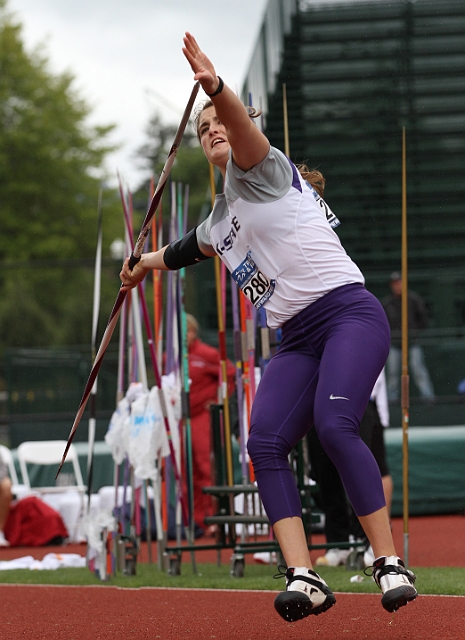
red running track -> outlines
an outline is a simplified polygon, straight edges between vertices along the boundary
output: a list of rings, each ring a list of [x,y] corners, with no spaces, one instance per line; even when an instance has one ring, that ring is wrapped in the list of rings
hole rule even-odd
[[[88,587],[19,586],[0,586],[0,599],[1,637],[5,639],[17,639],[113,640],[142,639],[183,640],[189,639],[244,640],[308,640],[314,638],[320,640],[423,640],[428,639],[463,640],[465,636],[465,598],[423,595],[394,614],[389,614],[381,608],[379,595],[357,594],[336,594],[337,604],[321,616],[312,616],[295,623],[287,623],[274,612],[273,603],[276,593],[272,592],[142,588],[132,590],[106,586]]]
[[[91,587],[62,587],[11,585],[0,585],[0,640],[28,639],[95,640],[159,639],[166,640],[204,639],[229,640],[364,640],[424,640],[428,639],[465,640],[465,597],[457,597],[420,595],[417,600],[392,615],[382,610],[379,594],[336,594],[338,604],[326,613],[291,624],[285,622],[274,612],[273,603],[276,592],[144,588],[140,589],[123,589],[106,585]],[[410,566],[465,566],[465,516],[441,516],[432,518],[411,518],[409,524]],[[85,545],[65,547],[0,549],[0,561],[30,554],[40,560],[48,552],[85,553]],[[398,519],[393,521],[393,530],[398,550],[403,548],[403,522]],[[216,560],[216,552],[197,552],[197,562]],[[221,557],[227,563],[232,551],[224,550]],[[321,540],[321,536],[313,536],[315,544]],[[312,552],[313,557],[323,552]],[[189,563],[189,553],[184,560]]]

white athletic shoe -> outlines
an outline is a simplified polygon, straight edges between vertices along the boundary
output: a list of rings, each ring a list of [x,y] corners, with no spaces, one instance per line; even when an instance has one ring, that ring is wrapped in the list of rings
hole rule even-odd
[[[318,557],[315,564],[318,566],[327,566],[334,567],[338,566],[345,565],[347,559],[351,552],[351,549],[344,549],[334,548],[327,550],[325,555]]]
[[[6,539],[4,536],[4,532],[0,530],[0,547],[9,547],[10,545],[10,544]]]
[[[277,578],[285,576],[286,580],[286,591],[280,593],[276,598],[274,604],[276,610],[283,619],[287,621],[292,622],[299,620],[309,615],[317,615],[325,611],[335,604],[336,600],[334,595],[325,582],[319,575],[312,570],[305,567],[289,567],[286,571],[275,576]]]
[[[406,569],[401,559],[395,556],[386,557],[382,556],[374,560],[372,575],[373,579],[383,592],[383,596],[381,600],[381,604],[387,611],[392,612],[397,611],[399,607],[404,606],[417,597],[417,591],[413,585],[416,579],[412,571]]]

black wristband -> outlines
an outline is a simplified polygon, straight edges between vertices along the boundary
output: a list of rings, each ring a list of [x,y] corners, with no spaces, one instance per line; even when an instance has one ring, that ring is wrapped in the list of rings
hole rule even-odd
[[[222,91],[224,87],[224,83],[221,77],[219,76],[217,76],[219,81],[218,87],[217,87],[216,91],[210,94],[206,92],[205,92],[208,97],[214,97],[220,94]]]

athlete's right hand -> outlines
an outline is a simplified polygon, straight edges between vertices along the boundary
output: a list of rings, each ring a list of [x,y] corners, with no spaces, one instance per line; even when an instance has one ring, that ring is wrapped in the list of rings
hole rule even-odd
[[[120,278],[122,282],[121,291],[128,291],[133,288],[146,277],[150,269],[143,266],[143,256],[141,256],[141,260],[138,262],[136,264],[132,270],[130,270],[129,265],[129,256],[124,262],[120,274]]]
[[[207,94],[211,94],[215,92],[218,87],[219,81],[213,65],[207,56],[201,50],[194,37],[187,31],[183,40],[185,45],[182,50],[191,67],[195,74],[194,80],[199,81],[202,87]]]

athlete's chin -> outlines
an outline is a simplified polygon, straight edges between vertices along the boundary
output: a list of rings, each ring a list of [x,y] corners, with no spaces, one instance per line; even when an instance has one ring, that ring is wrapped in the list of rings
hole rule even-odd
[[[219,145],[214,147],[210,150],[206,154],[208,161],[216,166],[220,167],[225,166],[229,158],[229,145],[221,144],[221,149]]]

